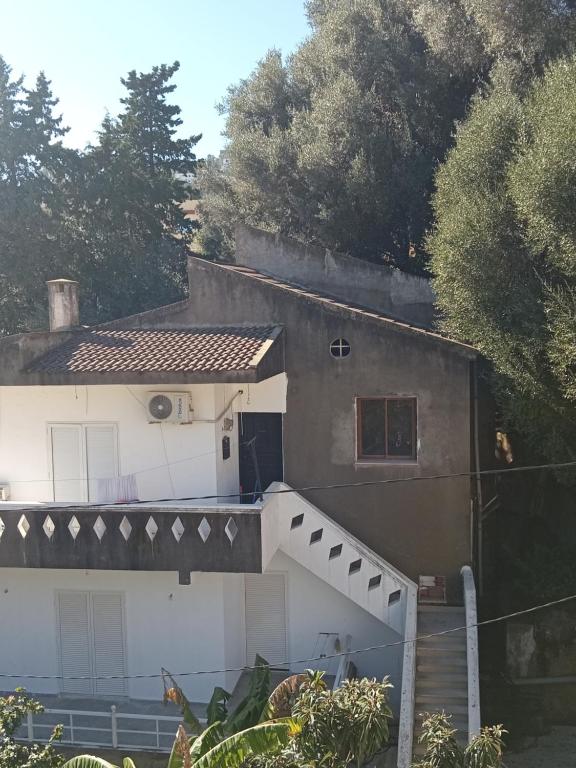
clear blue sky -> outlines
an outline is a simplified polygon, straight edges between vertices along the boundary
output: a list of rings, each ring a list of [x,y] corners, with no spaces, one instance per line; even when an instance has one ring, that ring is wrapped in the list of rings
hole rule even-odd
[[[12,67],[14,75],[24,74],[29,85],[40,69],[44,70],[60,103],[65,122],[71,129],[65,141],[71,146],[82,147],[91,140],[106,111],[118,113],[123,89],[118,79],[130,70],[147,71],[156,64],[180,61],[181,68],[175,79],[177,87],[173,100],[182,108],[183,130],[186,134],[203,133],[203,139],[197,146],[197,155],[217,154],[224,142],[220,134],[224,125],[215,108],[229,85],[248,75],[270,47],[277,47],[285,54],[291,52],[308,33],[303,0],[174,0],[165,3],[149,0],[4,0],[0,25],[0,53]]]

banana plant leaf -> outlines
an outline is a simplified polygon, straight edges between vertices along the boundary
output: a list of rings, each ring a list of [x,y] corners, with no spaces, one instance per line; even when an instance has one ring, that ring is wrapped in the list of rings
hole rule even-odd
[[[244,699],[240,701],[234,711],[229,715],[224,728],[228,734],[233,734],[246,729],[259,723],[263,713],[267,711],[271,677],[269,663],[257,654],[255,661],[255,667],[251,673],[248,693]]]
[[[206,728],[204,732],[193,741],[190,750],[190,756],[192,764],[205,754],[224,740],[224,733],[222,723],[217,721]]]
[[[193,768],[241,768],[243,762],[249,755],[256,755],[267,754],[279,751],[288,743],[292,730],[292,724],[285,722],[272,722],[260,724],[234,734],[218,744],[193,763]]]
[[[65,763],[62,768],[118,768],[118,767],[103,759],[92,755],[81,755],[72,758]]]
[[[209,726],[217,722],[223,723],[227,718],[228,712],[226,704],[231,697],[231,694],[222,688],[218,686],[215,687],[209,703],[207,707],[207,723]]]

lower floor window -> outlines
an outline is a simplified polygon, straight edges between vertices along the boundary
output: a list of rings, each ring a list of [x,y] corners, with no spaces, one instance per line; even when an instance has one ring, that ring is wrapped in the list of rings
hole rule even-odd
[[[416,398],[410,397],[387,397],[383,398],[357,398],[357,460],[416,460],[416,419],[417,415]]]

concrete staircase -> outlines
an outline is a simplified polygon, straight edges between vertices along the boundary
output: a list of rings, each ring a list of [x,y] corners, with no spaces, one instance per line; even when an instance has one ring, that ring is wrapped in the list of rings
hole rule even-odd
[[[466,632],[462,631],[419,640],[416,649],[415,722],[413,748],[414,759],[419,758],[424,754],[424,747],[417,742],[421,734],[422,713],[444,712],[452,716],[451,725],[458,730],[458,741],[464,746],[468,740],[468,678]],[[418,637],[466,625],[465,607],[452,607],[420,605],[418,609]]]

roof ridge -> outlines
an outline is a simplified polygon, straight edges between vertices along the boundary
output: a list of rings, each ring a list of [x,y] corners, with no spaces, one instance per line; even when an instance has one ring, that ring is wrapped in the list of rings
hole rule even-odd
[[[459,348],[469,354],[478,354],[478,350],[471,345],[445,335],[436,329],[432,329],[402,320],[369,307],[342,299],[336,296],[309,288],[279,277],[262,272],[251,267],[227,263],[209,262],[217,266],[273,286],[280,289],[284,289],[319,302],[328,308],[340,308],[357,313],[366,318],[381,321],[397,329],[424,335],[439,342],[449,344]],[[205,259],[198,259],[202,261],[209,261]]]

